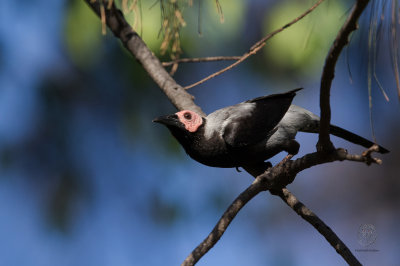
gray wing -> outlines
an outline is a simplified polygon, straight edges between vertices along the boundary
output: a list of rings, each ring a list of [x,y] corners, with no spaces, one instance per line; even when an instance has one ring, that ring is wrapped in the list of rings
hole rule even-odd
[[[242,147],[254,144],[268,138],[269,135],[274,132],[275,128],[287,111],[290,106],[293,99],[299,89],[280,94],[276,94],[260,97],[244,102],[228,108],[226,111],[230,112],[222,126],[222,137],[229,146],[236,147]]]

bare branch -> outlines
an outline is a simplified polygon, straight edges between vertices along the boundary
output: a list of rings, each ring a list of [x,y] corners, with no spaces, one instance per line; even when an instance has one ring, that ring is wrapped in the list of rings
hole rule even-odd
[[[328,226],[314,213],[309,209],[301,202],[286,188],[281,188],[283,189],[271,191],[271,194],[279,196],[283,201],[305,220],[311,224],[319,233],[325,237],[325,238],[337,252],[339,254],[340,254],[349,265],[362,265],[355,257],[348,248],[332,230],[329,226]]]
[[[320,104],[321,114],[319,138],[317,145],[317,151],[326,151],[328,152],[334,149],[333,145],[330,140],[329,130],[331,117],[330,100],[330,90],[333,78],[334,78],[335,66],[339,56],[341,53],[344,46],[348,44],[348,39],[350,34],[357,29],[357,21],[370,0],[358,0],[353,7],[351,12],[344,24],[339,31],[336,38],[327,55],[321,78],[320,95]]]
[[[194,58],[182,58],[174,60],[167,62],[162,62],[163,67],[173,65],[177,63],[190,63],[207,62],[226,61],[238,60],[243,56],[214,56],[216,57],[212,57]]]
[[[297,200],[295,196],[286,189],[287,185],[293,182],[297,174],[302,171],[313,166],[330,162],[348,160],[363,162],[369,164],[375,160],[369,160],[371,152],[378,150],[373,146],[361,155],[349,155],[345,149],[338,149],[329,154],[324,154],[317,152],[306,155],[293,161],[284,158],[280,163],[264,172],[259,169],[257,171],[251,167],[244,167],[246,171],[250,172],[253,176],[257,175],[255,181],[234,200],[217,223],[211,232],[187,257],[182,264],[186,266],[193,265],[205,255],[219,240],[242,207],[246,204],[259,193],[263,191],[270,190],[271,194],[280,196],[288,205],[322,234],[337,252],[351,265],[361,265],[347,247],[327,225],[316,215],[303,204]]]
[[[238,196],[228,208],[217,223],[211,232],[189,255],[182,264],[183,266],[193,265],[211,249],[218,241],[224,233],[229,225],[243,206],[253,198],[259,193],[264,190],[265,186],[260,185],[262,177],[260,177],[255,179],[253,183],[244,191]]]
[[[205,115],[201,108],[192,101],[194,97],[186,92],[168,73],[162,66],[159,60],[150,50],[140,37],[126,21],[121,11],[116,8],[113,1],[109,8],[105,8],[104,12],[107,25],[116,37],[120,39],[128,51],[141,63],[143,67],[150,76],[157,84],[177,109],[182,110],[187,109],[192,110],[202,115]],[[85,1],[94,11],[100,18],[101,15],[101,5],[99,1],[85,0]],[[102,2],[104,6],[107,2]]]
[[[257,42],[251,47],[249,51],[242,55],[239,60],[238,60],[232,64],[224,68],[219,71],[212,74],[195,83],[192,84],[185,87],[185,89],[189,89],[205,82],[210,79],[215,77],[231,69],[239,64],[245,60],[252,55],[256,54],[265,45],[267,40],[268,40],[278,33],[291,26],[303,18],[310,13],[320,5],[324,0],[320,0],[302,14],[288,23],[282,27],[270,33],[263,38]]]
[[[257,177],[253,184],[237,197],[237,198],[229,207],[208,237],[186,258],[183,265],[192,265],[198,261],[209,249],[211,249],[220,238],[236,215],[247,202],[260,192],[268,189],[277,194],[290,206],[306,220],[312,224],[334,247],[345,260],[350,263],[358,266],[359,264],[352,254],[331,230],[319,230],[316,225],[321,224],[328,227],[317,217],[309,210],[296,199],[285,187],[293,181],[298,172],[318,164],[336,161],[349,160],[367,163],[379,163],[380,160],[371,157],[371,153],[377,148],[373,146],[361,155],[350,155],[343,149],[334,150],[330,153],[311,153],[292,161],[288,159],[263,173],[264,169],[260,170],[253,167],[245,167],[246,170]],[[128,25],[121,12],[112,4],[104,10],[104,17],[108,27],[111,29],[115,36],[119,38],[136,59],[141,63],[150,76],[164,92],[170,100],[179,110],[186,109],[190,109],[204,115],[200,108],[193,101],[193,96],[189,94],[179,85],[175,81],[162,66],[158,59],[151,52],[146,45],[133,29]],[[247,57],[256,52],[264,46],[266,41],[275,34],[294,23],[294,20],[281,29],[268,35],[253,46],[248,53]],[[100,5],[97,1],[89,0],[85,0],[92,8],[98,16],[101,14]],[[332,59],[327,59],[326,65],[333,64],[330,68],[334,68],[337,58],[331,63],[328,62]],[[332,75],[328,88],[328,109],[329,107],[329,94],[330,84],[333,78],[333,69]],[[349,36],[344,33],[339,33],[338,38],[341,40],[340,36]],[[314,9],[323,1],[321,0],[313,6]],[[344,44],[334,44],[333,47],[346,45]],[[241,57],[233,66],[238,62],[245,57]],[[356,5],[360,2],[369,2],[359,0]],[[341,49],[333,54],[340,53]],[[339,242],[339,246],[333,244]],[[359,14],[353,16],[358,18]],[[354,28],[356,18],[354,18]],[[313,11],[309,9],[308,13]],[[362,9],[357,12],[361,13]],[[101,2],[105,5],[106,2]]]
[[[295,160],[287,160],[285,157],[282,162],[262,173],[261,172],[261,176],[265,181],[268,185],[268,189],[281,188],[285,187],[294,181],[296,175],[300,172],[311,167],[318,165],[336,161],[344,161],[344,160],[360,162],[369,165],[373,163],[381,164],[381,160],[376,158],[371,158],[371,152],[375,150],[374,146],[373,146],[361,155],[355,155],[349,154],[346,150],[341,148],[334,150],[328,154],[319,152],[310,153],[303,156]],[[249,172],[247,168],[245,166],[245,170]],[[254,176],[255,172],[250,172]],[[257,173],[260,175],[260,172]]]

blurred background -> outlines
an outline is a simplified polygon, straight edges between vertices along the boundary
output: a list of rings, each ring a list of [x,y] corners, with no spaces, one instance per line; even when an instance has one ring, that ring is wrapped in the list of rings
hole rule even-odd
[[[229,204],[252,182],[252,176],[234,169],[209,168],[191,160],[165,128],[150,121],[157,116],[175,112],[174,108],[140,66],[110,32],[102,36],[100,21],[83,1],[5,0],[0,5],[0,265],[177,265],[206,237]],[[352,36],[350,47],[345,49],[336,67],[336,76],[331,90],[332,123],[372,140],[368,100],[368,65],[372,56],[376,74],[390,101],[386,101],[376,81],[372,79],[372,119],[377,142],[392,151],[386,155],[376,155],[384,160],[382,166],[347,162],[337,162],[312,168],[300,173],[289,189],[331,227],[365,265],[395,265],[399,262],[400,182],[399,150],[400,112],[390,50],[390,26],[385,7],[379,25],[375,54],[368,51],[369,24],[382,3],[376,2],[360,19],[360,29]],[[199,106],[207,113],[219,108],[259,96],[304,87],[293,102],[319,114],[319,80],[325,56],[353,1],[326,1],[310,16],[268,42],[264,50],[228,72],[190,90]],[[320,234],[299,217],[279,199],[267,193],[261,193],[240,212],[218,244],[200,261],[197,265],[321,265],[346,265]],[[186,25],[181,32],[182,57],[194,57],[242,54],[264,35],[299,15],[311,5],[313,1],[220,0],[224,18],[223,24],[214,1],[208,0],[185,7],[183,15]],[[141,1],[141,20],[135,12],[127,15],[152,50],[164,60],[169,60],[168,53],[161,55],[160,48],[163,38],[159,33],[161,24],[160,3],[155,1]],[[213,63],[181,64],[174,78],[181,84],[188,85],[225,66],[226,62]],[[372,224],[376,229],[377,239],[367,247],[359,244],[358,231],[362,224]],[[300,156],[315,150],[317,136],[312,134],[298,134],[301,145]],[[346,148],[352,153],[361,153],[364,149],[333,137],[335,146]],[[270,161],[277,164],[283,157],[283,152]]]

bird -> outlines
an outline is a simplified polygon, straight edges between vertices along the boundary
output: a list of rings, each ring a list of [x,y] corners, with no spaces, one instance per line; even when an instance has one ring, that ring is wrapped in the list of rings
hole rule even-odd
[[[191,158],[207,166],[225,168],[253,166],[265,164],[267,160],[283,151],[295,156],[299,151],[300,145],[295,139],[297,132],[319,133],[320,117],[301,107],[291,104],[297,92],[303,88],[298,88],[287,92],[258,97],[235,105],[216,110],[205,117],[191,110],[183,110],[176,113],[155,118],[153,122],[165,125]],[[330,134],[367,148],[371,147],[374,143],[354,133],[334,125],[330,125]],[[385,153],[390,152],[379,145],[378,152]]]

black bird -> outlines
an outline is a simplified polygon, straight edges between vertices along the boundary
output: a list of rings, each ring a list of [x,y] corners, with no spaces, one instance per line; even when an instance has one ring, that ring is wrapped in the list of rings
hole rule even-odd
[[[229,168],[230,167],[240,167],[259,164],[283,151],[296,155],[300,146],[295,139],[297,131],[315,133],[319,133],[319,117],[307,110],[292,104],[291,103],[299,88],[285,93],[269,95],[260,97],[220,109],[204,117],[190,110],[181,111],[174,114],[158,117],[152,121],[166,125],[173,135],[183,147],[188,155],[195,160],[208,166]],[[364,138],[332,124],[329,129],[331,134],[367,148],[371,147],[374,143]],[[387,149],[379,146],[379,153],[388,153]]]

